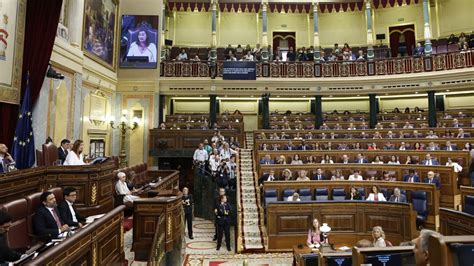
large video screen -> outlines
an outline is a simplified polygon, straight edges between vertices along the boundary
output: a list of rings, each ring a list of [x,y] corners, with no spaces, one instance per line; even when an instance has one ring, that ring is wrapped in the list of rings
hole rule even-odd
[[[120,47],[120,55],[119,66],[122,68],[126,68],[153,69],[157,67],[158,47],[158,26],[159,16],[131,15],[123,15],[122,17]]]

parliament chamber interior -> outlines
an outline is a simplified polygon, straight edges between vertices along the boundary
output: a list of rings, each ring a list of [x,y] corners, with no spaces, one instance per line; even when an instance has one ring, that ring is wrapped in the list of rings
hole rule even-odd
[[[9,0],[0,2],[0,265],[146,265],[187,266],[244,265],[344,266],[352,265],[395,266],[403,265],[474,266],[474,0]]]

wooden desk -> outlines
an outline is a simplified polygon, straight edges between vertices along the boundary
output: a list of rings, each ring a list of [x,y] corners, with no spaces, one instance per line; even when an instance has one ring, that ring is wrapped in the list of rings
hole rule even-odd
[[[474,216],[467,213],[446,208],[440,208],[439,214],[440,220],[440,233],[444,235],[474,235]]]
[[[460,265],[462,264],[455,264],[454,259],[456,259],[456,255],[453,252],[449,245],[456,243],[463,244],[467,244],[474,245],[474,235],[464,235],[462,236],[446,236],[436,237],[430,236],[428,245],[429,243],[430,266],[447,266]],[[470,265],[466,261],[464,265]],[[472,250],[471,252],[470,258],[472,258]],[[462,259],[463,258],[457,258]]]
[[[113,199],[114,183],[115,177],[112,172],[118,168],[112,160],[99,165],[71,166],[45,166],[16,171],[4,174],[0,174],[0,203],[11,201],[39,191],[44,191],[54,187],[73,187],[77,189],[77,195],[76,207],[82,214],[87,216],[102,213],[106,213],[113,209]]]
[[[266,226],[268,237],[268,251],[289,251],[295,243],[306,243],[307,234],[314,218],[318,218],[321,223],[327,223],[332,229],[328,237],[330,243],[346,243],[352,247],[359,239],[372,239],[371,232],[373,227],[377,225],[383,227],[387,239],[396,245],[403,241],[407,241],[413,239],[417,234],[415,222],[416,218],[416,213],[410,204],[393,203],[357,202],[299,202],[298,203],[286,202],[269,203],[266,208],[266,215],[267,219]]]
[[[348,264],[346,265],[350,265],[349,260],[352,261],[352,253],[350,250],[348,251],[332,250],[330,247],[322,249],[314,250],[306,245],[302,245],[301,249],[298,245],[294,245],[293,247],[294,261],[297,266],[311,266],[304,263],[303,255],[315,253],[318,255],[319,266],[327,266],[327,257],[344,257],[348,259]]]
[[[104,216],[76,233],[59,244],[47,250],[34,259],[26,263],[26,265],[118,265],[122,265],[124,261],[124,235],[122,223],[123,219],[123,211],[125,207],[122,205],[109,212]]]

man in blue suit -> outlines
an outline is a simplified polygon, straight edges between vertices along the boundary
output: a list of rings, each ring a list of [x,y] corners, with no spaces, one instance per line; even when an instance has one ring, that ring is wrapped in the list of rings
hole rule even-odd
[[[40,201],[42,204],[37,210],[34,217],[33,221],[33,225],[35,234],[42,236],[47,236],[50,238],[58,238],[59,234],[69,230],[69,226],[62,221],[59,215],[59,211],[58,211],[55,197],[53,193],[48,191],[42,193],[40,197]]]
[[[265,165],[274,164],[274,162],[271,158],[269,154],[265,155],[265,157],[263,158],[262,159],[260,162],[261,165]]]
[[[409,173],[403,177],[403,181],[406,182],[420,182],[420,179],[418,175],[416,175],[416,173],[414,169],[409,169]]]
[[[439,165],[439,162],[435,159],[432,158],[430,154],[426,154],[425,158],[426,159],[422,161],[422,165]]]
[[[439,178],[440,177],[435,177],[435,173],[433,171],[429,171],[427,174],[427,178],[424,181],[424,183],[433,184],[435,184],[437,189],[439,190],[441,185]]]
[[[357,153],[357,157],[355,161],[354,162],[354,163],[361,164],[368,163],[367,159],[365,159],[363,155],[360,152],[358,155]]]
[[[325,177],[321,168],[317,168],[317,169],[312,179],[313,180],[319,181],[326,180],[326,177]]]

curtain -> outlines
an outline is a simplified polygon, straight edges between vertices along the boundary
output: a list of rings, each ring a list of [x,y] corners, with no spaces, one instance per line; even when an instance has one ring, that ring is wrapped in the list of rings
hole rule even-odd
[[[414,25],[408,25],[404,26],[400,26],[390,27],[389,30],[390,46],[392,54],[392,58],[397,56],[399,52],[400,36],[403,35],[405,40],[406,50],[406,51],[408,55],[412,55],[413,53],[413,49],[416,44],[416,41],[414,31]]]
[[[30,76],[31,102],[33,106],[37,101],[46,72],[52,51],[56,34],[62,4],[62,0],[28,0],[27,3],[25,33],[24,48],[23,52],[22,87],[22,97],[26,86],[26,73],[30,71]],[[12,145],[14,132],[16,125],[19,108],[19,106],[5,103],[0,103],[0,112],[2,119],[2,125],[0,131],[0,143],[4,143],[8,146]]]

